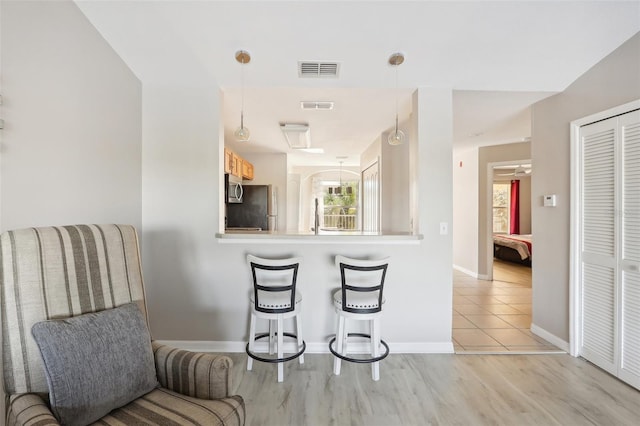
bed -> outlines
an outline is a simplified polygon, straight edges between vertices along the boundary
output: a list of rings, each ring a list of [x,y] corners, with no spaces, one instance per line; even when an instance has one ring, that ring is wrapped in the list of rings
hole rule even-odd
[[[524,265],[531,266],[532,251],[531,238],[530,234],[515,235],[495,234],[493,236],[494,250],[494,257],[499,259]]]

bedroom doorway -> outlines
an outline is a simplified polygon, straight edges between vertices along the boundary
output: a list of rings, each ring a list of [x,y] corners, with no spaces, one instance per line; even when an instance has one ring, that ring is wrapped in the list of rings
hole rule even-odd
[[[491,251],[489,256],[492,262],[491,275],[493,282],[501,283],[516,288],[498,299],[509,304],[520,313],[527,315],[519,320],[518,325],[525,325],[528,330],[531,324],[532,302],[531,298],[532,284],[532,251],[531,214],[531,179],[533,168],[530,160],[520,160],[507,163],[500,163],[491,165],[492,191],[492,214]]]
[[[531,178],[533,171],[531,160],[515,160],[488,164],[487,189],[487,214],[486,233],[488,237],[486,243],[487,250],[486,255],[488,279],[493,281],[495,272],[494,265],[494,258],[531,267],[532,261],[531,196]]]
[[[487,276],[473,277],[454,269],[453,326],[453,339],[456,353],[472,353],[557,352],[558,348],[531,332],[532,298],[532,261],[533,251],[531,244],[531,176],[533,169],[529,159],[488,164],[486,191],[486,222],[479,226],[485,226],[487,238],[486,242]],[[494,248],[494,236],[501,237],[501,243]]]

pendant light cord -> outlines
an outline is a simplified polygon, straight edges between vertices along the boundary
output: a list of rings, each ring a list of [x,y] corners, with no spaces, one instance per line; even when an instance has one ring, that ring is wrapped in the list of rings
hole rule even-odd
[[[400,66],[396,64],[395,67],[395,102],[396,116],[395,131],[396,136],[398,132],[398,66]]]
[[[241,126],[240,124],[241,129],[244,129],[243,122],[244,101],[244,72],[245,64],[244,59],[243,57],[241,64]]]
[[[399,145],[403,143],[405,137],[403,132],[399,129],[399,77],[398,66],[404,62],[404,55],[401,53],[395,53],[389,58],[388,63],[393,66],[396,67],[395,72],[395,130],[388,135],[387,142],[391,145]]]

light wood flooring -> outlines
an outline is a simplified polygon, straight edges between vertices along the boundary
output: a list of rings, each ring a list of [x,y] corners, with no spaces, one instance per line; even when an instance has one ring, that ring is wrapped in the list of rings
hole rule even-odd
[[[524,353],[545,351],[559,351],[557,347],[535,335],[529,330],[531,325],[531,268],[494,259],[494,281],[479,280],[455,270],[453,276],[453,328],[452,333],[455,352],[489,352],[493,353],[514,352]]]
[[[341,376],[332,375],[332,356],[328,354],[306,354],[303,366],[294,361],[286,363],[284,383],[276,383],[277,366],[254,361],[253,371],[246,371],[246,354],[228,354],[235,362],[233,373],[234,386],[246,403],[248,426],[400,425],[404,426],[441,425],[616,425],[637,425],[640,418],[640,392],[625,384],[584,360],[564,354],[518,355],[392,354],[381,362],[379,382],[372,381],[370,366],[343,362]]]

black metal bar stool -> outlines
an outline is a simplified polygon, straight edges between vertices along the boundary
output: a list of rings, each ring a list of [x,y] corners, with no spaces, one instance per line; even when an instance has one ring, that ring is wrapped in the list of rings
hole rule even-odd
[[[251,269],[253,284],[253,289],[250,294],[251,314],[249,337],[246,349],[248,355],[247,370],[251,370],[254,359],[258,361],[278,364],[278,382],[283,382],[283,363],[298,358],[301,365],[304,363],[304,352],[306,348],[306,344],[302,338],[301,309],[302,296],[296,287],[298,269],[301,262],[301,258],[271,259],[265,259],[248,254],[247,261]],[[277,353],[276,358],[258,356],[255,351],[255,341],[269,336],[269,354]],[[296,352],[292,355],[284,357],[284,336],[295,339],[297,346]],[[269,332],[256,334],[255,330],[257,319],[265,319],[269,321]],[[284,332],[283,320],[294,317],[296,325],[296,334]]]
[[[335,259],[335,264],[339,268],[341,277],[341,289],[334,292],[333,297],[335,311],[338,316],[338,322],[336,336],[329,343],[329,348],[334,357],[334,374],[339,375],[341,368],[341,360],[358,363],[372,363],[372,377],[374,381],[379,380],[379,361],[385,358],[389,353],[389,346],[380,338],[380,321],[385,300],[383,296],[384,284],[389,258],[378,260],[361,260],[344,257],[339,255]],[[371,349],[371,358],[358,358],[347,356],[348,337],[362,337],[370,339]],[[370,334],[347,332],[347,320],[370,321]],[[384,346],[384,352],[380,354],[380,346]],[[334,349],[334,344],[337,340],[337,348]]]

